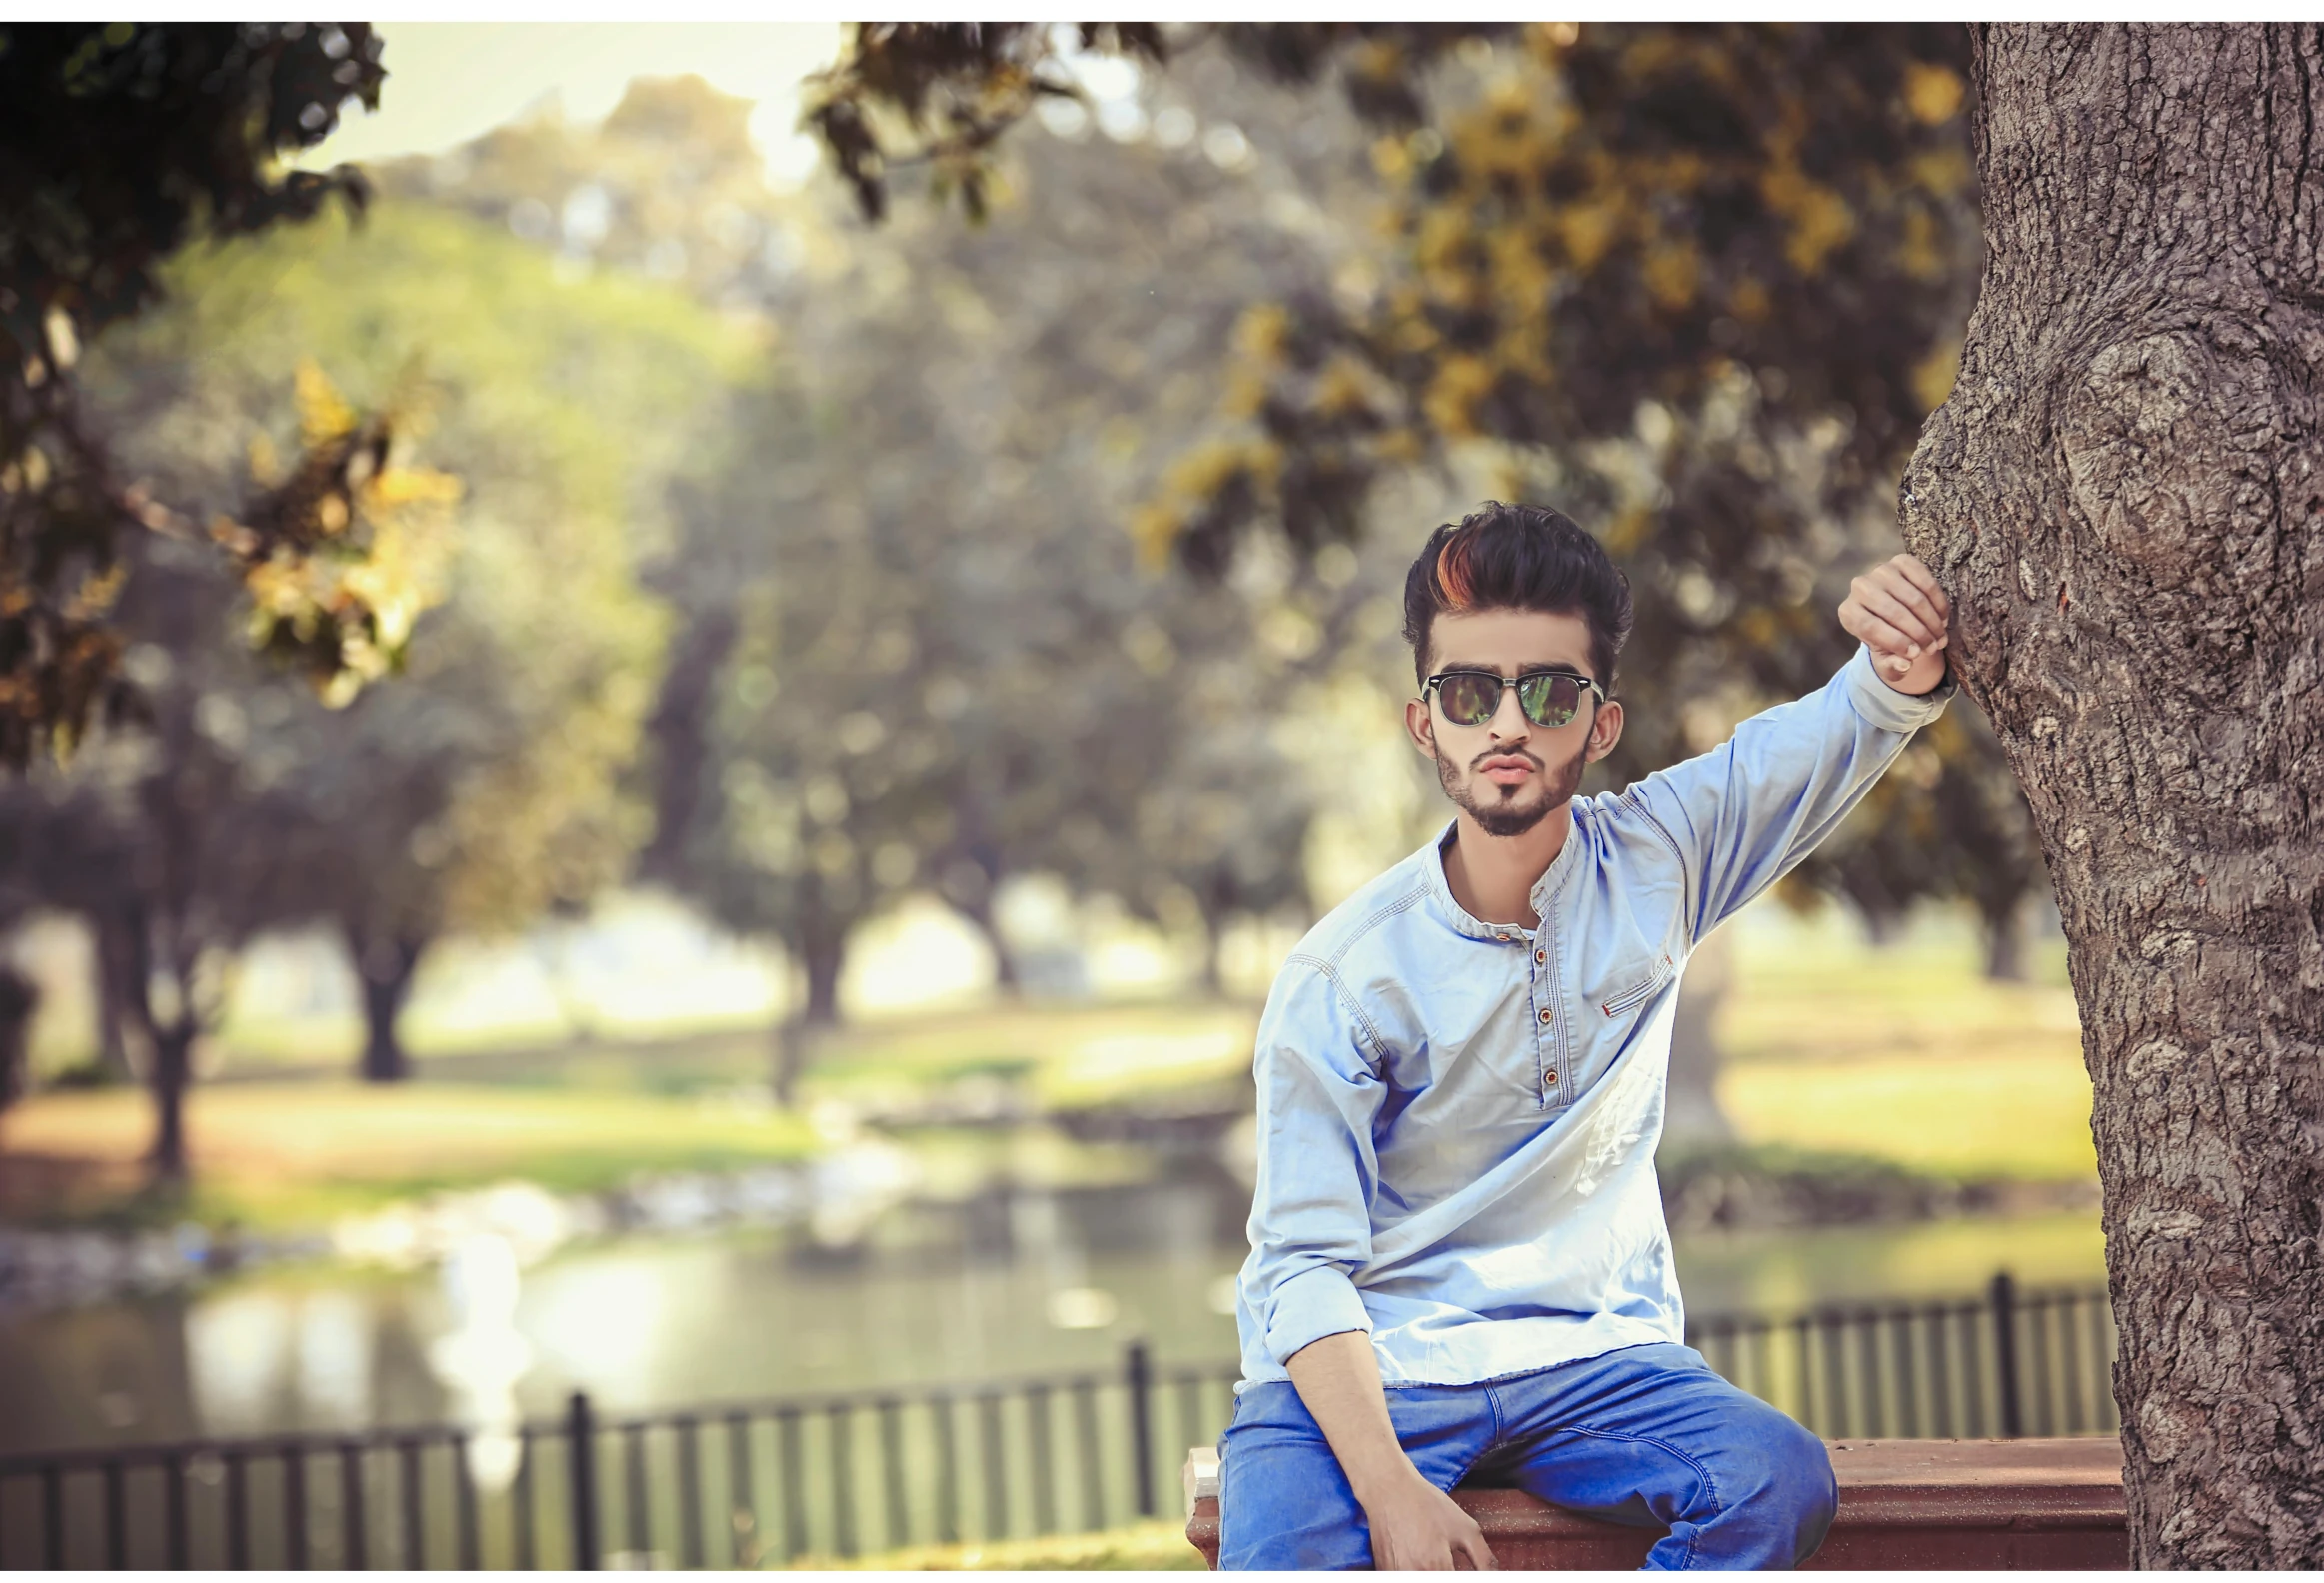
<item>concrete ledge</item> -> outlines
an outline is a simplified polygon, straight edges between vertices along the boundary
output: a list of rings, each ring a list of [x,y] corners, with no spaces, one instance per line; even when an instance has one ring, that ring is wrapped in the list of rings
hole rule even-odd
[[[1831,1532],[1806,1569],[2120,1569],[2129,1565],[2119,1443],[2110,1437],[2001,1440],[1855,1440],[1827,1442],[1840,1491],[1839,1511]],[[1518,1490],[1462,1487],[1453,1496],[1478,1522],[1501,1567],[1510,1570],[1636,1568],[1658,1533],[1621,1527],[1558,1508]],[[1216,1451],[1202,1446],[1189,1452],[1186,1464],[1187,1536],[1214,1569],[1219,1548]]]

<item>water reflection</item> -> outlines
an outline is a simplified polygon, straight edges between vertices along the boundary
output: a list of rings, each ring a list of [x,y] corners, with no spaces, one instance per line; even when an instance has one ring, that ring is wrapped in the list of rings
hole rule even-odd
[[[487,1231],[464,1238],[448,1252],[441,1269],[442,1291],[452,1318],[451,1327],[429,1344],[427,1355],[431,1371],[448,1387],[450,1417],[472,1432],[466,1452],[471,1477],[484,1493],[499,1493],[513,1481],[521,1455],[516,1431],[521,1418],[515,1387],[532,1362],[533,1348],[515,1325],[521,1285],[517,1255],[507,1238]]]
[[[256,1274],[193,1299],[162,1297],[0,1319],[0,1448],[458,1421],[472,1428],[472,1471],[490,1489],[514,1471],[511,1431],[520,1418],[552,1419],[577,1388],[614,1413],[789,1394],[1115,1368],[1132,1336],[1147,1337],[1162,1362],[1225,1362],[1237,1349],[1227,1303],[1246,1195],[1224,1178],[1084,1191],[1016,1190],[895,1209],[868,1240],[834,1249],[799,1229],[599,1241],[529,1264],[524,1243],[474,1225],[446,1245],[438,1266],[387,1277],[317,1269]],[[2094,1213],[1686,1240],[1677,1254],[1691,1310],[1786,1309],[1819,1300],[1970,1293],[2004,1264],[2031,1283],[2101,1279],[2102,1246]]]

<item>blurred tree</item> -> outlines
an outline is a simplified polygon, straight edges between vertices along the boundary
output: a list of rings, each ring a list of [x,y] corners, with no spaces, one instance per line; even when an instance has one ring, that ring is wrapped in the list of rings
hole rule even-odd
[[[1368,156],[1398,251],[1380,270],[1359,259],[1331,287],[1253,298],[1226,383],[1229,432],[1191,447],[1138,517],[1140,535],[1206,577],[1220,574],[1256,526],[1271,525],[1302,555],[1356,538],[1378,487],[1423,462],[1483,468],[1498,495],[1555,499],[1599,530],[1632,577],[1639,615],[1622,682],[1634,725],[1596,783],[1617,785],[1713,743],[1750,710],[1821,685],[1849,647],[1829,616],[1851,574],[1896,543],[1888,496],[1919,420],[1948,385],[1979,262],[1975,184],[1965,140],[1966,37],[1958,27],[1268,24],[1185,30],[1131,49],[1095,36],[1090,47],[1185,70],[1219,52],[1282,82],[1335,80],[1370,128]],[[1793,878],[1788,895],[1846,894],[1876,932],[1922,896],[1967,896],[1987,923],[1989,963],[2009,971],[2022,900],[2042,877],[2028,816],[1988,730],[1943,733],[1937,773],[1912,794],[1892,788]],[[996,135],[959,138],[911,107],[939,101],[1023,105],[999,91],[1026,73],[1062,73],[1059,29],[924,24],[860,28],[816,90],[850,109],[840,129],[810,113],[858,193],[885,180],[887,155],[931,143],[938,161],[995,161]],[[1687,1048],[1675,1062],[1689,1096],[1674,1112],[1718,1133],[1710,1051]],[[1269,164],[1288,151],[1264,136],[1250,140]],[[1708,1039],[1710,1020],[1698,1013],[1681,1026]]]
[[[748,129],[753,102],[720,92],[698,77],[634,80],[610,115],[600,124],[571,124],[552,106],[444,153],[383,162],[370,173],[383,195],[451,207],[556,255],[566,273],[606,267],[661,281],[723,311],[762,312],[803,263],[803,238],[790,219],[793,207],[766,187],[764,161]]]
[[[663,618],[633,577],[633,561],[659,541],[664,485],[750,343],[678,294],[615,272],[562,282],[551,262],[505,232],[423,204],[392,199],[377,206],[362,235],[323,225],[189,261],[173,278],[175,302],[125,332],[90,364],[90,403],[123,454],[175,489],[195,491],[278,445],[281,371],[312,350],[371,387],[393,389],[414,357],[425,354],[436,428],[429,445],[466,484],[446,605],[424,618],[431,638],[400,687],[367,693],[340,715],[275,697],[256,735],[282,764],[277,794],[330,834],[301,863],[304,904],[344,936],[361,985],[368,1029],[362,1074],[383,1081],[409,1072],[396,1021],[425,949],[444,932],[522,928],[553,909],[576,909],[623,874],[647,824],[639,778],[630,773],[662,648]]]
[[[236,634],[242,590],[206,547],[155,537],[130,548],[117,620],[128,644],[124,665],[141,705],[136,729],[101,729],[67,767],[44,764],[0,787],[0,879],[11,893],[82,914],[91,924],[101,953],[121,963],[116,992],[156,1108],[150,1167],[157,1184],[182,1185],[190,1171],[184,1118],[196,1047],[223,1016],[234,957],[254,933],[317,915],[321,898],[311,885],[309,862],[335,838],[296,792],[278,734],[266,729],[292,708],[326,714],[307,689],[262,662]]]
[[[144,530],[213,540],[249,583],[262,613],[256,639],[345,692],[397,659],[396,610],[410,601],[348,530],[360,522],[348,506],[387,447],[394,414],[350,430],[290,471],[288,488],[235,519],[218,516],[205,529],[118,477],[76,401],[75,364],[96,335],[156,300],[161,264],[197,236],[230,238],[316,215],[334,195],[359,210],[368,192],[355,171],[284,171],[278,156],[322,140],[350,99],[375,108],[383,77],[379,41],[366,24],[136,24],[122,22],[0,25],[0,763],[21,768],[36,752],[69,748],[108,698],[118,710],[120,640],[106,614],[119,585],[120,534]]]
[[[1162,106],[1153,142],[1105,148],[1087,110],[1055,115],[1011,153],[1023,173],[991,183],[987,198],[1009,222],[974,232],[921,212],[869,233],[803,203],[788,223],[804,263],[770,302],[784,332],[775,386],[739,411],[729,480],[688,507],[689,539],[664,573],[693,640],[667,679],[657,724],[663,800],[647,868],[706,896],[732,926],[782,936],[808,967],[807,1017],[832,1017],[847,927],[909,888],[933,889],[987,934],[1006,984],[1014,969],[992,902],[1009,877],[1042,870],[1202,934],[1239,909],[1302,903],[1311,777],[1267,742],[1311,673],[1340,656],[1378,591],[1301,575],[1238,588],[1223,601],[1145,570],[1123,524],[1166,457],[1209,421],[1213,362],[1249,296],[1303,280],[1320,289],[1352,242],[1315,201],[1344,180],[1323,169],[1256,183],[1231,143],[1198,141],[1191,109]],[[1323,122],[1311,144],[1322,167],[1354,127],[1245,80],[1188,85],[1224,115]],[[1231,849],[1210,843],[1238,804]]]

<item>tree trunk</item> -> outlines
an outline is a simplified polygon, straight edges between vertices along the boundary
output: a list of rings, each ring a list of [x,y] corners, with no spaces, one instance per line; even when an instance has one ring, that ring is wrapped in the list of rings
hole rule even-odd
[[[1005,999],[1016,1000],[1023,998],[1022,978],[1011,945],[1000,927],[989,892],[976,904],[955,903],[956,908],[975,926],[986,941],[994,957],[997,989]]]
[[[838,988],[845,959],[846,943],[844,933],[838,931],[826,932],[820,930],[810,933],[803,943],[801,951],[807,984],[806,1000],[799,1019],[811,1029],[836,1025],[839,1020]]]
[[[2022,982],[2025,977],[2022,907],[2013,905],[1997,912],[1988,912],[1982,917],[1985,949],[1985,977],[1991,981]]]
[[[362,1080],[375,1083],[401,1082],[411,1076],[411,1063],[399,1036],[398,1023],[427,942],[406,940],[359,942],[351,933],[348,943],[361,988],[367,1034],[358,1072]]]
[[[1714,1091],[1720,1059],[1712,1024],[1730,989],[1732,947],[1728,930],[1716,929],[1691,956],[1673,1015],[1663,1141],[1680,1149],[1731,1142],[1735,1133]]]
[[[796,1104],[799,1084],[811,1060],[815,1034],[807,1024],[803,1013],[785,1017],[777,1027],[775,1038],[775,1062],[772,1087],[776,1103],[787,1110]]]
[[[1225,996],[1222,966],[1222,948],[1225,919],[1206,910],[1202,914],[1202,939],[1200,965],[1200,983],[1205,996],[1212,1001],[1222,1000]]]
[[[136,995],[129,977],[143,957],[122,921],[101,915],[92,920],[95,964],[95,987],[100,1062],[113,1077],[124,1082],[136,1082],[140,1075],[128,1048],[135,1020]]]
[[[189,1016],[164,1027],[151,1029],[152,1065],[149,1084],[155,1103],[156,1129],[148,1160],[151,1177],[158,1186],[183,1186],[190,1173],[184,1126],[185,1096],[191,1082],[191,1054],[198,1027]]]
[[[2307,1568],[2324,1557],[2324,43],[2310,26],[1978,27],[1976,136],[1989,252],[1955,392],[1927,424],[1902,491],[1905,537],[1954,596],[1954,667],[1987,714],[2030,800],[2057,893],[2093,1084],[2134,1562],[2147,1567]]]
[[[38,987],[28,976],[0,963],[0,1111],[22,1098],[29,1085],[29,1033],[39,1001]]]

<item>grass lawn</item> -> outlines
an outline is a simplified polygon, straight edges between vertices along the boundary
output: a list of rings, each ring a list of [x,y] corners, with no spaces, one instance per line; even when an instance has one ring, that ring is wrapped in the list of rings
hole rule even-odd
[[[2092,1088],[2083,1065],[2077,1015],[2065,981],[2062,943],[2029,951],[2028,982],[1998,983],[1983,978],[1976,939],[1954,919],[1930,918],[1890,947],[1872,948],[1854,925],[1831,909],[1806,922],[1764,909],[1736,930],[1735,985],[1718,1024],[1726,1062],[1720,1076],[1720,1097],[1744,1141],[1875,1155],[1930,1174],[2053,1180],[2094,1175],[2096,1158],[2089,1130]]]
[[[730,1167],[800,1157],[812,1144],[809,1127],[796,1115],[655,1095],[419,1083],[387,1088],[321,1081],[297,1083],[228,1083],[194,1090],[186,1117],[198,1196],[180,1211],[262,1227],[313,1226],[335,1214],[436,1188],[520,1177],[568,1191],[610,1185],[641,1169]],[[60,1203],[0,1205],[13,1213],[89,1213],[123,1198],[151,1136],[151,1106],[136,1089],[44,1094],[0,1115],[0,1156],[74,1162],[82,1169],[46,1179],[64,1184]]]
[[[800,1568],[903,1571],[918,1570],[1206,1570],[1202,1556],[1186,1539],[1182,1522],[1153,1521],[1101,1532],[945,1546],[914,1547],[846,1561],[807,1557],[796,1563]]]
[[[309,1225],[403,1194],[520,1176],[563,1190],[608,1186],[641,1169],[724,1167],[799,1156],[813,1146],[805,1117],[772,1111],[763,1098],[773,1048],[765,1029],[647,1042],[610,1042],[426,1056],[415,1084],[379,1089],[349,1081],[340,1065],[299,1067],[227,1052],[224,1073],[194,1090],[188,1114],[199,1195],[184,1211],[261,1226]],[[2034,952],[2030,982],[1998,985],[1981,977],[1975,937],[1955,920],[1928,919],[1898,943],[1875,950],[1836,909],[1808,922],[1763,907],[1734,927],[1734,987],[1721,1014],[1722,1096],[1744,1142],[1870,1155],[1935,1175],[2053,1180],[2091,1176],[2090,1093],[2059,945]],[[1011,1082],[1045,1105],[1076,1105],[1227,1079],[1247,1067],[1256,1007],[1187,1000],[1021,1006],[1000,1003],[868,1018],[820,1040],[803,1095],[878,1107],[949,1083]],[[129,1200],[152,1125],[147,1100],[133,1089],[42,1093],[0,1116],[0,1218],[82,1217]],[[1009,1137],[983,1133],[925,1140],[933,1175],[961,1174]],[[1111,1173],[1115,1164],[1076,1157],[1050,1174]]]

